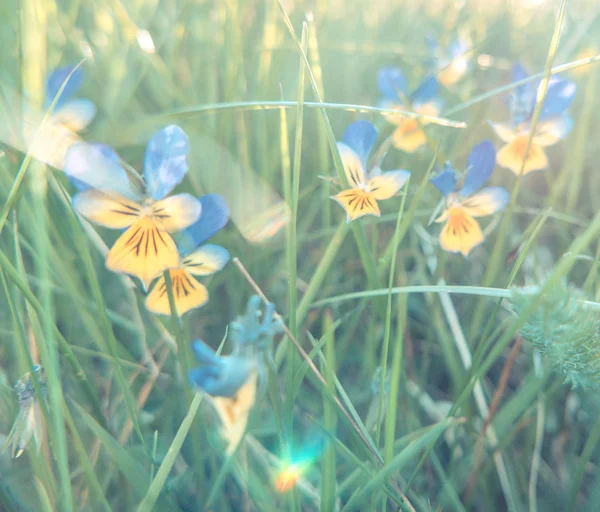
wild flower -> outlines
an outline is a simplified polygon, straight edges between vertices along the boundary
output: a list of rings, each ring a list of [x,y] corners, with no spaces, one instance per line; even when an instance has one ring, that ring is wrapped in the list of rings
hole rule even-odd
[[[4,449],[11,445],[11,454],[12,458],[17,458],[22,454],[33,438],[35,442],[36,447],[39,452],[43,439],[43,435],[44,419],[40,403],[40,397],[36,395],[35,388],[31,374],[28,372],[20,378],[14,386],[17,396],[19,411],[16,419],[6,441]],[[46,384],[45,373],[43,367],[35,364],[34,369],[40,385],[41,400],[45,400],[46,396]]]
[[[73,97],[82,86],[84,79],[84,73],[82,67],[76,68],[73,66],[67,66],[58,69],[51,73],[47,80],[46,87],[46,109],[50,108],[55,98],[58,94],[64,82],[69,78],[60,96],[57,100],[52,113],[52,120],[57,123],[62,125],[75,132],[83,131],[93,120],[96,114],[96,108],[93,102],[84,98],[75,98]]]
[[[472,149],[468,157],[466,173],[462,187],[456,188],[456,172],[448,163],[442,172],[429,180],[442,193],[444,200],[444,210],[441,216],[435,220],[439,223],[446,222],[440,234],[440,244],[443,249],[450,252],[460,252],[466,257],[473,248],[483,242],[485,237],[478,222],[475,218],[493,214],[505,208],[509,198],[508,192],[503,187],[489,187],[481,188],[489,179],[495,167],[495,150],[491,141],[483,141]]]
[[[168,270],[171,279],[174,303],[179,316],[192,309],[201,307],[209,301],[208,289],[193,276],[206,276],[211,275],[221,270],[229,260],[229,253],[224,247],[204,243],[213,236],[225,226],[229,218],[229,210],[224,198],[216,194],[209,194],[198,198],[202,208],[201,216],[195,223],[176,235],[175,240],[180,256],[179,267]],[[160,276],[146,298],[146,307],[151,311],[158,314],[170,315],[171,313],[165,277]]]
[[[439,83],[435,77],[430,77],[424,80],[421,84],[412,94],[408,95],[406,79],[400,69],[393,67],[385,67],[378,72],[378,86],[382,96],[381,107],[389,109],[409,109],[418,114],[429,116],[438,116],[443,106],[442,100],[437,95],[439,88]],[[386,114],[386,119],[392,124],[397,126],[392,137],[394,147],[403,151],[411,153],[427,143],[427,138],[423,130],[423,125],[427,124],[427,120],[421,120],[404,117],[401,113],[396,114]]]
[[[72,199],[73,207],[82,215],[98,225],[125,231],[118,239],[107,254],[106,267],[112,271],[126,273],[139,277],[147,289],[152,280],[166,269],[175,268],[179,265],[179,253],[171,234],[183,230],[197,221],[201,213],[201,203],[190,194],[184,193],[165,198],[183,179],[188,170],[189,141],[184,131],[176,125],[171,125],[153,134],[147,146],[143,169],[143,180],[136,172],[126,168],[114,151],[105,146],[76,143],[67,150],[65,171],[79,191]]]
[[[226,453],[232,454],[241,440],[247,425],[249,414],[256,401],[258,385],[266,376],[266,360],[271,357],[273,337],[282,330],[280,320],[274,318],[275,308],[272,303],[266,306],[263,319],[259,323],[261,299],[256,295],[249,300],[245,315],[238,318],[230,324],[228,335],[234,348],[229,356],[219,356],[208,346],[200,340],[195,341],[192,346],[195,354],[202,366],[191,370],[189,376],[192,384],[210,395],[222,423],[222,435],[227,444]]]
[[[356,121],[346,128],[342,142],[338,142],[337,146],[342,160],[346,177],[351,188],[340,192],[331,198],[338,202],[347,213],[347,221],[350,222],[365,215],[380,216],[380,210],[377,201],[391,198],[398,193],[410,176],[410,172],[405,170],[398,170],[383,172],[380,167],[380,162],[371,162],[368,168],[369,155],[378,136],[378,131],[372,123],[365,121]]]
[[[433,59],[432,72],[436,75],[437,79],[443,86],[448,87],[457,83],[465,74],[468,70],[470,66],[471,54],[470,56],[471,44],[467,38],[461,37],[450,42],[447,46],[443,47],[437,38],[428,36],[427,41],[428,48]]]
[[[551,77],[535,132],[531,137],[531,124],[535,106],[539,82],[532,82],[519,86],[511,93],[509,103],[510,119],[508,123],[490,123],[496,134],[506,145],[499,150],[497,157],[498,165],[511,170],[517,175],[521,173],[525,174],[532,171],[548,168],[548,158],[544,148],[552,145],[567,136],[571,129],[573,121],[566,111],[575,97],[576,86],[573,82],[555,77]],[[519,63],[513,67],[513,82],[519,81],[528,77],[528,73]],[[526,157],[528,143],[529,149]]]

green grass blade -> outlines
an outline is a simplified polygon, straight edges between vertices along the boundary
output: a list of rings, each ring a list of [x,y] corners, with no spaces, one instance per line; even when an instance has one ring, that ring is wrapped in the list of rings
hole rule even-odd
[[[202,400],[202,393],[196,393],[189,408],[188,412],[181,424],[168,450],[166,455],[149,487],[147,492],[137,509],[140,512],[148,511],[152,510],[161,492],[165,485],[170,472],[181,449],[195,418]]]

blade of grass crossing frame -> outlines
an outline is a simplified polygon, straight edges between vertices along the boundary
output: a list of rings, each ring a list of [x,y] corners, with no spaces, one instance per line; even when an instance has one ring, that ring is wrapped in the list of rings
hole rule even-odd
[[[0,233],[2,232],[10,211],[11,210],[16,199],[22,183],[33,158],[33,153],[27,152],[18,170],[8,194],[7,199],[0,213]],[[51,115],[51,113],[63,92],[69,80],[74,72],[84,63],[86,59],[83,59],[75,66],[61,85],[57,94],[51,103],[42,120],[38,130],[41,132],[42,128]]]
[[[187,436],[202,400],[202,394],[196,393],[191,403],[187,414],[181,424],[155,476],[150,485],[146,494],[137,508],[138,512],[143,512],[152,510],[159,496],[161,491],[164,487],[171,470]]]
[[[379,447],[380,435],[380,431],[383,415],[387,366],[391,328],[392,306],[392,290],[395,278],[396,262],[396,255],[400,241],[400,227],[404,211],[405,203],[407,194],[403,192],[400,210],[399,208],[394,234],[392,238],[392,252],[393,256],[391,262],[388,281],[388,290],[385,318],[383,346],[381,356],[380,369],[381,367],[377,423],[376,428],[375,443]],[[405,186],[406,188],[410,181],[410,179]]]
[[[324,450],[321,467],[321,510],[327,512],[335,510],[336,481],[336,454],[335,447],[329,442]],[[335,394],[335,371],[336,367],[335,354],[335,342],[334,321],[331,311],[327,310],[324,315],[325,358],[326,362],[322,371],[327,381],[327,389],[333,397]],[[331,437],[336,437],[336,412],[332,401],[324,399],[323,403],[324,413],[324,427]]]
[[[290,199],[291,218],[287,225],[287,242],[286,246],[288,270],[288,325],[293,336],[298,339],[298,327],[296,318],[297,308],[297,238],[298,210],[302,149],[304,109],[303,105],[304,99],[306,67],[300,58],[298,73],[296,122],[295,129],[293,165],[288,195]],[[284,405],[284,420],[286,428],[285,436],[286,442],[286,456],[290,461],[294,444],[293,409],[296,391],[293,378],[298,358],[296,351],[292,344],[288,342],[286,354],[287,367],[286,398]],[[286,495],[288,506],[292,512],[299,508],[299,498],[294,488]],[[307,24],[303,22],[301,41],[301,47],[305,51],[307,46],[308,30]]]
[[[105,430],[77,403],[73,401],[73,405],[83,421],[90,430],[100,441],[102,445],[110,457],[116,464],[123,475],[131,485],[132,488],[139,497],[145,496],[147,488],[148,477],[148,473],[138,460],[128,453],[109,432]],[[161,506],[173,507],[168,510],[176,510],[176,506],[171,497],[164,497]]]
[[[595,109],[588,107],[593,104],[597,97],[598,83],[598,73],[593,71],[589,73],[587,86],[585,92],[580,114],[577,120],[572,138],[574,143],[571,149],[571,156],[568,167],[568,182],[567,205],[568,211],[573,211],[576,205],[579,196],[585,161],[586,149],[589,139],[589,131],[591,126],[592,116]]]
[[[512,268],[505,288],[509,289],[517,275],[518,271],[523,263],[525,258],[549,216],[550,210],[546,210],[537,221],[535,220],[531,223],[532,232],[522,250],[519,254]],[[499,299],[496,304],[487,322],[479,341],[473,354],[473,366],[477,366],[480,362],[488,345],[492,342],[493,338],[490,333],[496,321],[497,315],[501,307],[502,299]]]
[[[309,56],[317,87],[321,94],[323,100],[325,96],[322,70],[316,30],[316,26],[312,13],[308,13],[307,18],[309,27],[308,38],[308,48]],[[329,169],[329,154],[325,122],[322,117],[317,120],[318,155],[320,167],[322,173]],[[322,210],[322,225],[326,228],[331,227],[332,220],[331,215],[332,207],[332,203],[329,199],[331,192],[331,186],[327,181],[321,184],[322,190],[321,198]]]
[[[363,227],[357,223],[351,223],[351,226],[359,252],[362,261],[367,275],[370,287],[377,286],[378,281],[378,277],[375,260],[365,237]],[[305,66],[314,93],[318,103],[323,103],[315,78],[302,43],[298,40],[290,20],[281,3],[280,0],[276,0],[290,34],[297,46]],[[334,161],[340,183],[344,186],[348,186],[348,182],[343,169],[343,164],[337,148],[337,142],[325,108],[320,109],[325,125],[330,148]],[[383,303],[377,308],[383,319],[384,315]]]
[[[125,377],[118,355],[118,344],[111,324],[106,312],[106,307],[98,279],[87,243],[87,238],[80,223],[79,222],[71,222],[73,229],[75,243],[78,249],[78,253],[83,263],[83,269],[91,289],[93,299],[100,313],[99,320],[107,338],[109,350],[112,356],[116,377],[122,392],[127,411],[132,422],[137,436],[149,460],[152,460],[151,452],[145,442],[141,429],[136,409],[136,405],[132,395],[130,386]],[[75,212],[71,209],[71,215],[66,216],[72,221],[76,220]]]
[[[411,443],[393,458],[388,465],[385,466],[375,473],[367,483],[356,491],[343,508],[341,512],[349,512],[353,510],[364,510],[363,504],[371,495],[379,490],[387,479],[403,467],[423,449],[429,444],[441,436],[446,429],[452,425],[458,423],[457,418],[448,418],[429,428],[422,436]]]
[[[79,458],[80,462],[83,467],[83,472],[88,483],[88,488],[94,497],[94,509],[100,508],[108,512],[112,512],[112,508],[108,502],[90,461],[85,447],[74,422],[70,411],[66,403],[63,398],[62,408],[65,420],[71,432],[73,447]]]
[[[574,264],[577,257],[600,232],[600,213],[598,213],[585,231],[576,238],[568,249],[564,256],[555,267],[538,293],[520,313],[510,328],[506,329],[489,354],[480,364],[473,365],[470,377],[456,399],[448,413],[448,417],[454,414],[469,396],[475,383],[480,380],[503,352],[515,334],[525,323],[527,319],[541,303],[545,293],[559,282],[569,271]],[[409,489],[414,481],[420,469],[431,452],[437,441],[437,438],[429,447],[417,465],[408,483]]]
[[[45,166],[39,162],[31,162],[31,157],[27,154],[9,192],[9,198],[0,215],[0,233],[4,226],[10,209],[27,170],[31,169],[29,187],[33,212],[36,220],[34,245],[36,252],[34,260],[35,272],[40,284],[39,296],[41,306],[45,314],[40,318],[44,338],[37,337],[37,345],[41,362],[45,369],[48,401],[50,414],[48,428],[59,477],[60,496],[53,505],[68,512],[73,510],[73,498],[70,475],[66,427],[61,413],[63,392],[60,376],[58,350],[55,335],[54,308],[50,283],[50,275],[48,266],[50,247],[48,227],[47,194],[47,179]],[[23,88],[29,93],[29,100],[34,107],[41,107],[45,98],[44,80],[46,61],[47,10],[42,0],[28,0],[23,2],[20,19],[23,51],[28,57],[23,63]]]
[[[527,143],[520,172],[511,191],[509,202],[499,228],[486,270],[483,281],[484,286],[490,286],[497,278],[502,269],[502,260],[505,256],[504,249],[505,243],[510,227],[510,223],[518,197],[525,164],[542,110],[543,105],[547,92],[552,69],[552,64],[557,51],[563,24],[566,13],[566,7],[568,0],[562,0],[560,6],[544,68],[544,74],[537,92],[536,102],[532,117]],[[482,300],[476,306],[471,324],[470,334],[471,338],[479,331],[485,310],[485,304]]]
[[[427,170],[416,191],[411,198],[411,204],[397,229],[397,233],[398,242],[395,242],[395,238],[391,239],[382,256],[379,271],[383,274],[389,263],[395,254],[398,246],[406,234],[414,218],[416,212],[424,195],[429,182],[429,177],[434,167],[438,157],[438,153],[436,152]],[[408,182],[404,187],[404,191],[408,190]]]
[[[387,414],[385,419],[384,450],[384,460],[386,464],[390,464],[393,458],[397,414],[396,412],[399,396],[402,367],[404,342],[404,332],[406,328],[407,316],[407,296],[401,296],[398,301],[397,325],[395,345],[393,348],[392,363],[392,371],[390,381],[390,386],[387,404]]]

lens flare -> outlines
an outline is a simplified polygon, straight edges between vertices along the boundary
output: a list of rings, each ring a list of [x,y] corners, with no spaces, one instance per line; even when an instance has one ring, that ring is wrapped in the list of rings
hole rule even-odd
[[[275,486],[278,492],[282,494],[291,490],[296,486],[297,482],[306,469],[307,464],[303,465],[299,464],[292,464],[280,471],[275,480]]]

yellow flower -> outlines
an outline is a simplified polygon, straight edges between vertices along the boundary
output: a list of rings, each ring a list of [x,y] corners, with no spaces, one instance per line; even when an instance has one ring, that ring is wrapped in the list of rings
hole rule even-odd
[[[449,165],[439,174],[429,181],[444,195],[444,212],[435,222],[445,224],[440,234],[440,246],[446,251],[456,253],[461,252],[466,258],[472,249],[484,241],[485,237],[476,218],[493,214],[503,209],[508,202],[509,194],[503,187],[491,187],[481,188],[490,177],[495,167],[495,151],[493,145],[490,141],[484,141],[472,149],[468,159],[466,176],[462,188],[455,192],[456,179],[455,172]]]
[[[349,126],[344,134],[343,141],[337,144],[343,164],[346,177],[351,187],[350,189],[342,191],[331,198],[338,202],[345,210],[347,214],[347,221],[350,222],[365,215],[380,216],[380,210],[377,201],[388,199],[396,195],[408,179],[410,175],[409,171],[401,170],[382,172],[379,166],[374,166],[368,174],[365,170],[369,154],[378,135],[376,128],[371,123],[364,121],[357,121]]]
[[[229,252],[221,246],[204,243],[222,229],[229,220],[229,210],[224,198],[216,194],[209,194],[197,198],[202,208],[202,214],[199,219],[180,234],[176,243],[179,254],[179,263],[177,268],[169,270],[171,281],[176,312],[180,316],[192,309],[201,307],[208,301],[209,295],[205,286],[196,280],[194,276],[206,276],[211,275],[221,270],[229,260]],[[161,275],[146,298],[146,307],[151,311],[158,314],[170,315],[171,313],[165,277]]]
[[[381,107],[389,109],[405,109],[406,99],[415,113],[425,116],[438,116],[442,107],[441,100],[436,97],[439,87],[438,80],[434,77],[430,77],[423,81],[411,95],[406,94],[406,80],[400,69],[393,67],[385,67],[378,72],[378,86],[383,97]],[[407,118],[400,114],[391,113],[384,115],[389,122],[397,126],[393,136],[393,143],[396,148],[411,153],[427,143],[427,139],[422,127],[428,121]]]
[[[179,194],[164,198],[184,177],[188,170],[187,157],[189,150],[189,140],[181,128],[171,125],[154,134],[148,145],[144,165],[144,182],[139,176],[124,169],[119,158],[110,148],[79,143],[72,146],[67,152],[65,172],[73,183],[80,191],[73,198],[73,206],[82,215],[97,224],[114,229],[125,230],[107,254],[106,265],[108,269],[133,275],[140,278],[146,289],[154,278],[165,270],[179,266],[179,253],[171,234],[187,228],[199,218],[201,211],[201,203],[189,194]]]
[[[535,132],[531,134],[531,128],[533,113],[535,109],[538,87],[536,83],[530,82],[520,85],[513,90],[510,96],[510,123],[489,123],[497,135],[506,145],[499,150],[497,157],[497,164],[509,169],[518,175],[548,168],[548,158],[544,148],[554,144],[565,137],[570,132],[573,122],[566,112],[576,93],[576,85],[570,81],[554,77],[549,82]],[[527,79],[529,75],[522,65],[514,64],[512,74],[513,82],[520,82]]]

